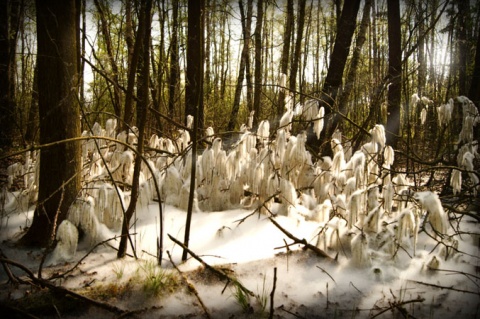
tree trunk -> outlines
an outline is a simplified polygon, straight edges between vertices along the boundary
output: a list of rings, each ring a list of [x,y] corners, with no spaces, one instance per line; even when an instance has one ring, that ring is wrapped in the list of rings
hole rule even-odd
[[[255,42],[254,73],[254,81],[255,85],[253,105],[253,110],[255,111],[254,120],[254,126],[256,126],[258,122],[260,116],[260,111],[262,88],[262,38],[263,16],[263,10],[264,0],[258,0],[257,5],[257,14],[255,30],[254,38]]]
[[[113,106],[115,114],[118,118],[121,118],[121,95],[119,85],[119,71],[115,60],[114,55],[110,34],[109,25],[104,11],[103,4],[99,3],[99,0],[94,0],[95,5],[99,14],[101,25],[101,29],[102,35],[106,48],[109,64],[110,62],[111,73],[111,77],[113,81],[114,93]]]
[[[198,119],[199,129],[203,129],[204,123],[203,88],[204,66],[204,17],[205,4],[204,0],[188,0],[188,24],[187,47],[187,68],[186,72],[185,105],[185,123],[187,115],[193,115],[197,113],[196,110],[198,107]]]
[[[75,5],[75,0],[55,1],[36,2],[37,20],[37,39],[40,133],[40,143],[44,144],[56,142],[80,136],[80,123],[79,106],[73,89],[77,84],[76,76],[78,63],[77,56]],[[38,246],[47,246],[53,238],[57,225],[66,218],[67,212],[70,205],[76,198],[80,189],[81,184],[81,153],[80,142],[67,142],[44,148],[40,151],[40,171],[38,203],[34,215],[32,224],[22,239],[23,244]]]
[[[0,148],[6,147],[10,147],[12,142],[12,133],[14,114],[14,110],[11,109],[9,84],[10,80],[10,70],[9,61],[10,63],[9,26],[8,1],[1,1],[0,4],[0,127],[2,128],[0,131]]]
[[[297,33],[295,43],[294,53],[291,60],[292,60],[290,72],[289,83],[289,90],[295,93],[296,89],[296,83],[299,63],[301,56],[302,46],[303,32],[305,20],[305,14],[306,0],[301,0],[298,4],[298,8],[297,27]]]
[[[139,25],[134,48],[134,54],[140,58],[138,86],[137,121],[137,125],[139,132],[137,150],[139,154],[143,154],[144,150],[145,131],[149,102],[149,51],[151,19],[152,0],[148,0],[141,3],[141,10]],[[121,258],[126,255],[129,229],[130,229],[130,220],[135,212],[139,191],[139,181],[141,169],[142,157],[137,155],[135,159],[130,202],[125,214],[122,226],[122,235],[116,257]]]
[[[187,75],[185,101],[185,116],[194,115],[194,125],[193,140],[194,146],[197,142],[197,135],[199,130],[203,128],[203,78],[204,74],[203,65],[204,58],[203,55],[204,51],[203,44],[204,38],[203,29],[204,25],[203,20],[205,5],[204,0],[188,0],[188,24],[187,47]],[[193,198],[195,170],[192,170],[192,179],[190,187],[190,196],[186,220],[184,244],[187,248],[189,243],[190,230],[193,207]],[[187,258],[187,251],[185,248],[181,256],[184,262]],[[192,150],[192,157],[196,157],[194,150],[196,151],[196,145]]]
[[[169,88],[168,115],[172,119],[174,118],[175,104],[177,96],[177,86],[179,82],[179,68],[178,45],[178,39],[177,35],[178,31],[178,2],[175,1],[171,4],[173,5],[172,16],[172,29],[170,49],[170,65]]]
[[[294,13],[293,0],[287,0],[287,8],[285,28],[283,36],[283,45],[282,52],[280,60],[280,73],[287,75],[289,62],[290,58],[290,44],[293,31]],[[278,100],[277,105],[277,115],[281,116],[284,112],[285,100],[285,88],[279,88]]]
[[[467,23],[469,11],[469,5],[468,1],[457,1],[458,11],[458,21],[457,25],[458,47],[458,63],[459,79],[458,77],[459,85],[459,95],[467,95],[467,52],[468,48],[467,41]]]
[[[243,48],[241,53],[241,57],[238,76],[235,91],[234,100],[230,117],[227,127],[227,131],[232,132],[235,128],[236,122],[240,107],[240,103],[241,95],[243,88],[243,82],[245,78],[245,74],[248,67],[249,53],[250,36],[251,30],[249,22],[245,15],[243,4],[242,0],[239,0],[239,5],[242,24],[243,36],[244,41]],[[252,0],[248,0],[249,4],[250,9]],[[247,16],[252,14],[247,12]]]
[[[311,134],[309,134],[309,143],[315,150],[321,145],[330,145],[328,142],[336,128],[339,118],[334,112],[337,108],[336,103],[337,95],[342,84],[342,79],[350,48],[356,25],[356,19],[360,5],[360,0],[345,0],[337,29],[338,30],[333,49],[330,59],[330,63],[322,90],[321,104],[325,109],[325,117],[326,129],[322,132],[320,140],[312,142]],[[331,151],[327,148],[323,150],[327,154]]]
[[[388,76],[389,80],[387,109],[386,138],[389,145],[395,149],[397,144],[398,136],[399,138],[401,116],[400,112],[401,92],[402,53],[401,42],[400,8],[399,0],[390,0],[388,3],[388,32],[389,54],[389,67]]]
[[[339,109],[340,113],[346,114],[347,110],[347,103],[351,93],[354,87],[355,80],[358,67],[360,61],[362,48],[366,40],[366,35],[370,19],[370,11],[372,4],[372,0],[366,0],[364,6],[362,18],[358,33],[354,50],[352,56],[349,69],[346,78],[346,82],[343,90],[338,101]]]

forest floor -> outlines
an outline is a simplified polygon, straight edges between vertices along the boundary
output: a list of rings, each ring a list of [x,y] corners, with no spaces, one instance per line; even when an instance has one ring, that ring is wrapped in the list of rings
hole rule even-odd
[[[25,272],[10,264],[9,268],[25,283],[11,283],[4,267],[0,271],[0,311],[5,318],[252,318],[345,318],[480,318],[480,267],[478,239],[478,224],[472,219],[463,219],[462,231],[477,232],[475,236],[465,235],[459,245],[459,252],[455,257],[443,262],[437,270],[428,269],[425,265],[436,252],[436,242],[424,234],[420,234],[415,256],[410,248],[399,249],[394,260],[387,260],[371,251],[372,263],[369,267],[356,267],[350,263],[351,252],[345,251],[326,251],[334,260],[322,257],[298,244],[285,247],[293,242],[265,216],[256,214],[239,223],[251,210],[240,209],[224,212],[194,213],[189,247],[203,262],[191,258],[181,264],[182,249],[165,235],[165,242],[162,267],[155,265],[158,204],[154,203],[138,213],[134,239],[137,257],[116,258],[116,239],[98,247],[91,254],[81,243],[73,261],[57,263],[47,257],[41,268],[44,251],[17,246],[16,241],[31,220],[32,211],[12,213],[2,219],[0,248],[4,258],[18,263],[31,270],[35,280],[27,276]],[[278,215],[275,220],[298,238],[311,242],[318,230],[316,223]],[[164,212],[165,228],[168,234],[182,241],[185,212],[166,205]],[[40,267],[42,277],[49,285],[38,282]],[[112,238],[116,235],[105,231],[105,238]]]

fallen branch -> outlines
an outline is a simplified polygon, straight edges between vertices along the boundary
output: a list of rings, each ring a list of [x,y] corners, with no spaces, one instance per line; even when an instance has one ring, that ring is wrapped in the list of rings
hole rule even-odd
[[[417,302],[422,302],[426,299],[422,298],[416,298],[418,299],[414,299],[397,303],[397,302],[392,303],[391,306],[384,309],[379,312],[371,317],[369,318],[374,318],[390,310],[392,310],[396,308],[405,316],[403,317],[413,318],[410,314],[409,315],[403,307],[404,305]]]
[[[320,256],[328,259],[332,261],[335,260],[327,254],[327,253],[315,246],[309,243],[308,243],[306,239],[300,239],[296,237],[281,226],[272,217],[268,217],[273,224],[279,229],[288,237],[294,241],[294,243],[304,245],[304,247],[311,250]]]
[[[441,289],[445,289],[458,292],[467,293],[471,294],[480,295],[480,292],[476,292],[467,290],[453,288],[453,286],[444,286],[433,284],[428,283],[409,279],[408,281],[422,285],[433,287]]]
[[[115,306],[109,304],[94,300],[80,294],[74,292],[68,289],[54,284],[47,280],[36,277],[32,271],[25,266],[15,261],[8,259],[0,258],[0,262],[9,264],[23,270],[31,281],[30,284],[38,286],[47,288],[63,295],[69,295],[75,298],[86,302],[97,307],[104,309],[117,314],[121,314],[125,312],[125,311]],[[27,283],[29,281],[24,281]]]
[[[167,254],[171,263],[175,269],[176,269],[184,283],[185,283],[189,291],[193,294],[194,294],[198,301],[207,318],[211,318],[211,317],[197,290],[196,289],[188,280],[174,262],[169,251],[167,249]]]
[[[126,235],[117,235],[113,237],[100,242],[93,246],[73,267],[61,274],[57,274],[53,275],[48,279],[50,280],[65,277],[67,274],[71,272],[79,266],[83,260],[87,258],[96,248],[107,243],[112,240],[115,240],[121,237]],[[109,247],[116,250],[116,248],[110,245],[109,246]],[[134,256],[128,255],[132,258]],[[131,234],[134,235],[136,234]]]
[[[232,278],[222,271],[219,270],[211,266],[204,261],[197,255],[182,243],[175,238],[169,234],[168,233],[168,237],[175,243],[178,244],[181,248],[186,250],[192,257],[198,261],[208,269],[218,276],[221,280],[225,280],[227,281],[226,285],[228,285],[230,282],[239,287],[242,291],[251,296],[254,297],[255,295],[254,293],[245,287],[237,280],[233,278]]]

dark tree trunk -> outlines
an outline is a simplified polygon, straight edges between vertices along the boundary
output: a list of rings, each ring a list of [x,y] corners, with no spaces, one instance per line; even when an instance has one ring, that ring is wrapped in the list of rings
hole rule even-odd
[[[389,80],[388,93],[387,112],[386,135],[387,143],[395,149],[399,138],[401,116],[400,112],[401,92],[402,57],[401,39],[400,10],[400,5],[399,0],[390,0],[388,3],[388,32],[389,54],[389,61],[388,76]]]
[[[257,5],[257,14],[255,30],[254,38],[255,42],[254,73],[254,83],[255,88],[254,92],[253,109],[255,112],[253,125],[256,126],[258,122],[260,116],[260,110],[262,90],[262,36],[263,18],[264,12],[263,8],[264,2],[263,0],[258,0]]]
[[[297,36],[296,36],[294,52],[291,60],[292,60],[290,72],[289,83],[289,90],[293,92],[296,91],[296,82],[299,64],[301,57],[302,46],[303,32],[305,20],[305,14],[306,0],[301,0],[298,4],[298,8],[297,29]]]
[[[38,141],[38,62],[34,69],[33,86],[32,90],[30,107],[28,113],[28,117],[26,130],[24,139],[27,143],[31,143],[37,141]],[[38,60],[38,55],[37,58]]]
[[[149,103],[149,52],[152,0],[148,0],[141,3],[141,10],[139,25],[134,48],[134,56],[137,55],[140,61],[139,65],[138,86],[137,119],[136,124],[139,130],[137,150],[139,154],[143,154],[144,150],[145,129]],[[137,155],[135,159],[130,202],[125,214],[122,226],[122,235],[117,254],[118,259],[126,256],[129,228],[130,230],[130,221],[135,211],[139,192],[139,180],[142,160],[141,156]]]
[[[457,1],[458,11],[457,35],[458,39],[458,52],[459,90],[458,95],[467,95],[467,65],[468,57],[467,52],[468,48],[467,33],[467,25],[469,10],[469,5],[468,1]]]
[[[287,0],[287,8],[285,30],[283,36],[283,45],[281,58],[280,63],[280,73],[287,75],[290,57],[290,44],[292,36],[293,31],[294,17],[294,9],[293,0]],[[284,113],[285,99],[286,94],[284,88],[280,88],[278,97],[277,108],[277,115],[281,116],[280,115]]]
[[[198,121],[199,129],[203,129],[204,123],[203,88],[204,64],[204,14],[205,4],[204,0],[188,0],[188,19],[187,52],[186,88],[185,89],[185,123],[187,115],[196,115],[198,110]]]
[[[114,97],[113,102],[113,106],[115,114],[118,118],[121,118],[121,94],[119,86],[119,71],[114,57],[114,53],[111,39],[109,26],[103,5],[98,0],[94,0],[95,5],[99,14],[101,25],[101,30],[102,36],[104,41],[111,70],[111,77],[113,81]]]
[[[0,41],[0,125],[1,129],[0,136],[0,148],[5,146],[7,147],[12,146],[15,133],[15,120],[16,102],[15,98],[16,90],[16,45],[23,12],[23,4],[18,0],[6,1],[4,0],[0,6]]]
[[[203,80],[204,72],[203,68],[204,56],[204,36],[203,32],[204,24],[204,17],[205,4],[204,0],[188,0],[188,24],[187,47],[187,71],[185,116],[194,115],[194,125],[192,137],[192,141],[194,145],[192,149],[192,157],[196,157],[196,147],[198,131],[203,128]],[[185,229],[184,243],[187,248],[189,243],[190,230],[193,207],[193,200],[195,169],[192,169],[192,178],[190,188],[190,194]],[[184,262],[187,258],[187,251],[185,248],[181,257]],[[195,159],[191,161],[195,164]]]
[[[311,141],[311,134],[309,134],[309,143],[314,149],[318,149],[322,145],[329,145],[329,141],[337,126],[339,118],[335,112],[338,107],[336,103],[337,96],[342,85],[342,80],[345,67],[349,53],[356,25],[356,20],[360,5],[361,0],[345,0],[337,29],[338,30],[330,60],[330,62],[322,91],[321,105],[325,107],[325,118],[326,128],[322,133],[319,141]],[[322,150],[327,154],[331,151],[327,148]]]
[[[250,11],[250,13],[247,12],[247,18],[246,18],[243,6],[242,0],[239,0],[240,16],[241,14],[243,36],[244,42],[243,48],[241,54],[241,59],[239,68],[239,72],[236,85],[233,105],[229,121],[227,127],[227,131],[234,131],[240,106],[240,101],[241,95],[243,88],[243,84],[248,67],[249,56],[250,32],[251,30],[248,15],[252,16]],[[252,0],[248,0],[249,2],[249,9],[251,8],[251,4]]]
[[[474,68],[470,87],[468,97],[476,104],[474,105],[480,106],[480,36],[477,36],[476,50],[475,55]],[[477,33],[477,34],[480,33],[480,27]]]
[[[40,134],[40,144],[52,143],[80,136],[80,122],[79,107],[74,88],[77,84],[76,77],[78,61],[77,56],[75,5],[75,0],[36,2],[37,20],[37,40]],[[21,241],[27,245],[46,246],[53,238],[57,225],[66,218],[68,208],[77,196],[81,185],[80,173],[81,153],[80,142],[66,142],[43,148],[40,153],[40,170],[38,203],[34,215],[32,224]]]
[[[356,75],[359,63],[361,58],[361,54],[362,48],[366,40],[366,35],[368,27],[370,20],[370,11],[372,4],[372,0],[366,0],[364,6],[362,18],[358,33],[354,50],[352,56],[349,69],[346,78],[346,82],[343,91],[338,99],[339,111],[345,115],[347,111],[347,103],[351,93],[354,87]]]
[[[177,35],[178,31],[178,2],[175,1],[171,4],[173,5],[172,16],[172,29],[170,49],[170,65],[169,88],[168,115],[172,119],[174,118],[175,104],[177,97],[177,85],[179,81],[179,76],[178,39]]]

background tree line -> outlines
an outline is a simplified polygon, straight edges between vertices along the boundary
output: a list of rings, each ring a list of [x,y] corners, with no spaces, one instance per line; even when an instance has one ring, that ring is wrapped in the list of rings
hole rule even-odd
[[[465,94],[476,103],[480,102],[480,5],[476,2],[444,0],[413,1],[357,0],[283,0],[262,0],[142,1],[70,0],[54,10],[55,1],[2,0],[0,11],[0,139],[3,150],[38,143],[43,144],[80,136],[81,130],[90,130],[89,125],[114,117],[118,119],[117,133],[137,125],[145,136],[155,133],[162,136],[174,137],[179,126],[184,126],[188,115],[196,114],[196,132],[201,135],[209,125],[217,132],[237,132],[253,111],[253,127],[264,119],[269,119],[274,127],[285,110],[286,97],[291,96],[294,105],[315,98],[325,107],[327,127],[319,141],[312,139],[309,145],[315,151],[329,152],[327,145],[334,131],[339,128],[354,148],[369,128],[376,123],[386,124],[389,143],[405,151],[424,154],[419,162],[433,159],[455,143],[452,136],[459,136],[455,122],[445,129],[438,124],[436,107],[453,97]],[[53,211],[64,198],[60,192],[76,173],[68,172],[47,190],[59,194],[49,210]],[[299,118],[295,124],[298,129],[311,130],[310,125]],[[413,105],[410,97],[415,93],[426,98]],[[443,134],[445,143],[436,147],[438,134]],[[55,64],[41,59],[56,55]],[[60,78],[54,81],[44,75],[54,73]],[[55,113],[55,108],[68,110],[64,113]],[[421,115],[423,108],[427,112],[425,122]],[[59,149],[60,153],[79,151]],[[43,23],[40,19],[45,14],[49,16]],[[46,121],[53,114],[62,115]],[[408,166],[411,157],[404,158]]]

